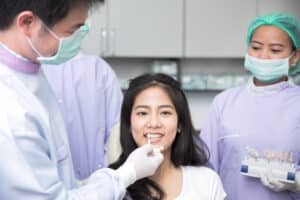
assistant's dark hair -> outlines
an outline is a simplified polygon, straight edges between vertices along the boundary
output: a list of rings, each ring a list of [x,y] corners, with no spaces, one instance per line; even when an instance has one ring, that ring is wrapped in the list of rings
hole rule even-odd
[[[180,133],[177,133],[171,148],[171,161],[175,167],[184,166],[199,166],[207,164],[208,160],[208,151],[206,146],[199,136],[199,134],[194,128],[192,122],[187,100],[185,95],[180,86],[179,82],[167,75],[163,74],[144,74],[131,80],[128,90],[125,93],[122,106],[121,115],[120,140],[122,148],[122,152],[118,160],[109,167],[116,169],[124,163],[131,152],[137,148],[136,144],[131,133],[131,115],[134,102],[138,94],[144,90],[151,87],[160,87],[167,93],[175,107],[178,117],[178,127],[180,127]],[[160,187],[154,182],[147,178],[145,178],[137,181],[128,188],[128,195],[135,200],[150,200],[163,199],[164,193]],[[197,138],[197,142],[193,138]]]
[[[104,2],[104,0],[0,0],[0,30],[4,30],[10,27],[13,22],[15,18],[20,12],[25,11],[31,11],[41,19],[44,23],[50,27],[65,17],[66,17],[69,11],[72,7],[76,6],[81,3],[87,3],[90,7],[97,3]]]

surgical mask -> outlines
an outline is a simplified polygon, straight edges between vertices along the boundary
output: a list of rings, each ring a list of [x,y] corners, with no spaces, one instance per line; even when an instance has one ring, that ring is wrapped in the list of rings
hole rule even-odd
[[[80,46],[82,41],[86,35],[89,31],[90,27],[90,24],[91,23],[87,22],[83,25],[70,36],[68,37],[60,38],[51,30],[45,25],[44,25],[47,30],[52,36],[58,40],[59,40],[59,46],[57,51],[55,55],[53,56],[47,57],[43,56],[33,44],[30,38],[27,38],[29,43],[31,47],[35,52],[38,55],[37,60],[42,64],[46,64],[55,65],[64,63],[78,54],[80,50]]]
[[[245,64],[244,62],[245,69],[251,72],[255,78],[256,78],[260,81],[266,83],[270,83],[275,82],[281,78],[288,75],[289,71],[289,59],[293,56],[293,52],[289,57],[281,59],[261,59],[251,56],[248,54],[246,54],[245,59]]]

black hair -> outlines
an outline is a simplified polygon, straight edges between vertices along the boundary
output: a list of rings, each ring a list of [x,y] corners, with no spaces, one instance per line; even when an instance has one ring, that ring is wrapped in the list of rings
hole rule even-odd
[[[97,3],[104,2],[104,0],[1,0],[0,7],[0,30],[4,30],[8,29],[13,22],[15,18],[20,12],[25,11],[31,11],[41,19],[46,25],[50,27],[65,17],[66,17],[69,11],[72,7],[76,6],[81,3],[87,3],[91,7]]]
[[[152,87],[160,87],[167,93],[175,107],[178,117],[178,127],[180,127],[180,134],[177,134],[171,148],[171,161],[175,167],[184,166],[196,166],[207,165],[209,154],[207,147],[204,142],[200,139],[199,134],[194,128],[192,122],[187,100],[186,96],[182,90],[178,81],[167,75],[163,74],[144,74],[131,80],[128,89],[125,93],[122,105],[121,115],[120,139],[122,150],[122,152],[118,160],[109,166],[115,169],[119,167],[124,163],[131,152],[137,148],[136,144],[131,133],[131,117],[132,109],[136,96],[145,89]],[[158,200],[163,199],[164,193],[157,183],[147,178],[142,179],[135,182],[135,183],[128,187],[127,193],[132,199],[143,200]]]

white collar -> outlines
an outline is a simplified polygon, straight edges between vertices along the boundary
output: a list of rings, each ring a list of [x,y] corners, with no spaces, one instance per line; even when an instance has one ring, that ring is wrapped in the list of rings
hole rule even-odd
[[[251,77],[248,82],[247,86],[249,89],[257,94],[262,95],[269,95],[280,92],[282,90],[290,86],[290,85],[294,83],[292,82],[290,77],[289,76],[288,81],[284,81],[277,83],[265,86],[256,86],[254,83],[254,79],[255,78]]]

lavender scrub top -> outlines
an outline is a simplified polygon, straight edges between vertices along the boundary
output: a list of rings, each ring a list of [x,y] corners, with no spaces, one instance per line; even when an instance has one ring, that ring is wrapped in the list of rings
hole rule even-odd
[[[273,192],[261,184],[260,179],[241,175],[240,170],[242,161],[246,154],[245,152],[250,149],[257,153],[257,156],[263,158],[267,155],[273,155],[270,160],[281,159],[284,161],[293,162],[297,170],[299,170],[300,138],[300,87],[288,81],[264,87],[256,87],[251,79],[247,85],[227,90],[216,96],[214,100],[207,120],[201,132],[201,137],[207,144],[211,153],[210,163],[220,176],[229,200],[252,200],[256,199],[267,200],[289,200],[300,199],[300,195],[289,191],[279,192]]]
[[[116,75],[109,65],[101,57],[86,55],[81,53],[71,60],[61,65],[42,65],[43,71],[51,86],[58,100],[60,109],[62,111],[68,136],[76,177],[79,179],[84,179],[90,176],[96,170],[107,166],[108,141],[111,130],[119,121],[121,105],[123,97]]]

